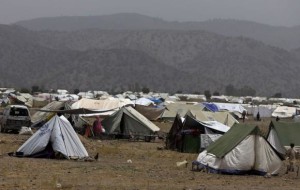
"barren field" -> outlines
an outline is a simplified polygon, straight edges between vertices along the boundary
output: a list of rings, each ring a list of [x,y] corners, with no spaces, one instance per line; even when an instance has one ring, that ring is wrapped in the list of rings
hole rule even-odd
[[[6,134],[0,133],[0,189],[133,189],[198,189],[204,190],[215,189],[219,190],[246,189],[271,189],[286,190],[299,189],[300,185],[300,178],[294,173],[285,174],[284,166],[279,176],[274,176],[267,178],[261,176],[243,175],[245,176],[212,174],[203,172],[197,172],[191,171],[191,162],[197,158],[197,154],[189,154],[166,150],[159,150],[158,147],[164,147],[164,142],[159,140],[152,142],[131,142],[127,140],[105,140],[89,139],[80,137],[87,150],[92,157],[99,153],[99,160],[91,162],[79,161],[42,159],[24,158],[10,157],[6,153],[16,151],[30,136],[11,134]],[[190,163],[186,166],[177,167],[175,163],[186,159]],[[163,123],[159,124],[163,131],[168,131],[170,124]]]

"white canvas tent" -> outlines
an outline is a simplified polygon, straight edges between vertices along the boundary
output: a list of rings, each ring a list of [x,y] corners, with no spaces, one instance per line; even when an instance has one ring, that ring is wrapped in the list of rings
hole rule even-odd
[[[197,159],[197,162],[204,167],[207,167],[208,170],[213,173],[241,174],[247,174],[252,173],[261,175],[265,175],[267,173],[274,174],[278,174],[279,171],[282,165],[282,162],[280,158],[269,144],[260,134],[258,127],[249,125],[235,125],[226,133],[215,142],[209,146],[206,150],[200,153]]]
[[[273,112],[276,108],[278,106],[274,105],[261,105],[253,107],[253,116],[255,117],[259,111],[259,113],[261,118],[266,117],[271,117]]]
[[[220,109],[218,110],[226,110],[230,112],[234,112],[243,113],[243,111],[247,111],[241,104],[229,103],[219,103],[215,102],[214,104],[218,106],[217,107]]]
[[[200,135],[201,137],[200,136],[201,141],[200,148],[203,150],[207,148],[207,147],[218,139],[223,135],[219,134],[202,134]]]
[[[290,118],[293,117],[296,113],[296,108],[294,107],[282,106],[277,107],[274,111],[273,110],[272,117],[286,118]]]
[[[40,155],[45,155],[50,157],[54,156],[49,154],[49,150],[54,153],[59,153],[68,159],[80,159],[88,157],[88,153],[71,125],[67,119],[63,116],[58,117],[56,114],[53,118],[46,123],[33,135],[16,151],[18,152],[22,152],[24,156],[33,157],[44,157]],[[47,151],[47,153],[44,152]]]
[[[133,105],[133,102],[129,101],[125,99],[124,100],[113,98],[112,99],[98,100],[82,98],[78,101],[74,103],[71,105],[71,109],[76,109],[83,108],[92,110],[97,111],[103,111],[107,110],[107,112],[100,113],[94,114],[84,114],[80,116],[86,116],[103,115],[107,116],[112,114],[119,109],[124,106],[129,105]]]

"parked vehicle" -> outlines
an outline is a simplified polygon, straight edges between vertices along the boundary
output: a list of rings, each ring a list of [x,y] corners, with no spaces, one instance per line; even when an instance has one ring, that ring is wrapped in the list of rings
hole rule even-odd
[[[0,116],[0,131],[2,132],[6,132],[10,131],[15,132],[19,132],[19,131],[23,126],[28,127],[30,127],[31,124],[31,120],[30,113],[27,107],[22,105],[10,105],[6,107],[5,107],[2,114]]]

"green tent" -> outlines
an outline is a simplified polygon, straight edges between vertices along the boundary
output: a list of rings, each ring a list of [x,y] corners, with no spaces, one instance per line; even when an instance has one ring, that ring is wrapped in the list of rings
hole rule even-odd
[[[276,151],[282,155],[285,155],[286,149],[287,148],[289,147],[292,142],[296,145],[294,146],[300,146],[300,123],[296,122],[291,122],[271,121],[267,138],[269,142],[276,150]]]
[[[156,132],[160,130],[159,128],[141,114],[131,107],[123,107],[110,116],[106,118],[102,121],[102,124],[105,129],[107,134],[113,134],[125,136],[144,136],[151,135]]]
[[[199,153],[201,150],[201,134],[220,134],[220,135],[225,133],[226,132],[221,129],[223,128],[218,128],[219,124],[216,121],[210,125],[206,123],[200,121],[195,117],[200,116],[202,116],[197,118],[201,118],[206,117],[204,116],[201,110],[196,116],[194,112],[189,110],[186,114],[181,133],[182,140],[181,143],[182,143],[181,148],[181,152],[192,153]]]
[[[210,145],[207,149],[207,152],[210,153],[214,154],[216,157],[221,158],[223,157],[234,148],[243,140],[245,139],[245,137],[251,134],[255,134],[259,131],[257,126],[255,125],[235,124],[230,130],[221,137],[214,143]]]
[[[282,164],[282,160],[262,135],[261,137],[261,132],[257,126],[253,125],[236,124],[226,133],[216,141],[212,144],[208,146],[209,147],[198,155],[197,161],[200,165],[207,168],[209,172],[217,173],[236,174],[253,174],[264,175],[267,173],[274,174],[278,174],[281,168]]]

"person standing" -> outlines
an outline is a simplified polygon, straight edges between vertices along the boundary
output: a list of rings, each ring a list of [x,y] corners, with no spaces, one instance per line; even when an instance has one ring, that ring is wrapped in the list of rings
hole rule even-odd
[[[242,117],[244,123],[245,121],[246,113],[245,109],[242,113]]]
[[[260,121],[260,113],[258,111],[256,117],[257,121]]]
[[[286,155],[286,159],[290,160],[289,161],[289,164],[287,168],[287,172],[285,173],[288,173],[288,171],[294,172],[294,167],[296,160],[296,152],[294,148],[294,143],[291,143],[290,146],[291,147],[287,150]]]
[[[103,133],[104,132],[101,122],[100,117],[98,116],[96,116],[96,119],[93,123],[93,131],[95,136],[100,136],[102,132]]]

